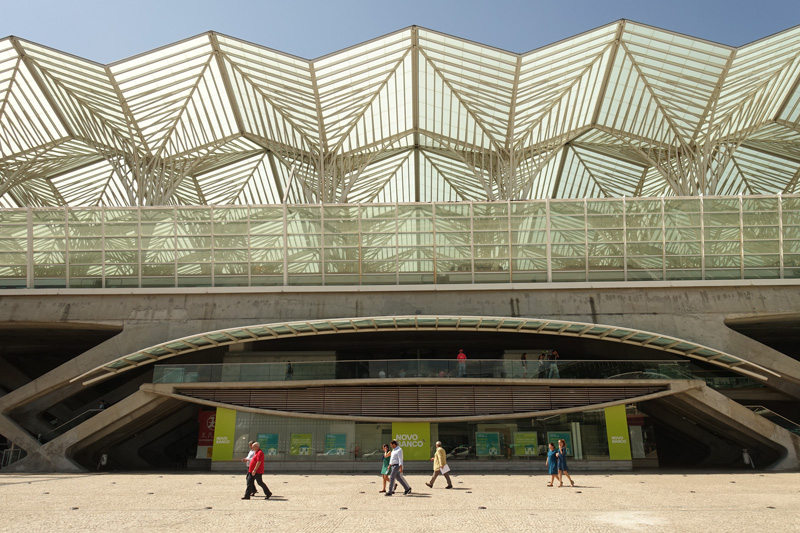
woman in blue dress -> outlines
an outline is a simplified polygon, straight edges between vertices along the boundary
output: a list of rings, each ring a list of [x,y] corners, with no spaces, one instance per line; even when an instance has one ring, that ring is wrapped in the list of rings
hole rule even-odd
[[[559,439],[558,443],[557,458],[558,477],[560,482],[559,487],[563,486],[563,475],[566,475],[569,480],[572,487],[574,487],[574,483],[571,477],[568,472],[566,460],[566,443],[564,439]]]
[[[554,480],[558,477],[558,466],[557,451],[555,445],[551,442],[549,445],[549,450],[547,456],[546,465],[551,476],[551,479],[547,486],[552,488]]]

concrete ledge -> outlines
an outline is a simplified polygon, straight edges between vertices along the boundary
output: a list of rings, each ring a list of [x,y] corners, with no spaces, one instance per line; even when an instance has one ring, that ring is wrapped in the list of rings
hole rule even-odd
[[[431,292],[496,291],[514,290],[621,289],[629,289],[727,287],[739,287],[800,286],[800,279],[788,278],[784,279],[690,280],[648,281],[571,282],[511,283],[434,284],[384,285],[355,285],[327,286],[315,285],[216,287],[170,287],[148,288],[105,288],[83,289],[78,288],[22,289],[1,289],[0,295],[9,296],[96,295],[176,295],[199,294],[254,294],[331,293]]]

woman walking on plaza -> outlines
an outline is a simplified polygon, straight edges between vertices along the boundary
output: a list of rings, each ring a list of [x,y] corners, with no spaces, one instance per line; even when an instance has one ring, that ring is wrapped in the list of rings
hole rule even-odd
[[[383,483],[382,490],[378,491],[381,493],[386,493],[386,486],[389,479],[389,463],[391,455],[391,452],[387,443],[382,446],[383,452],[383,460],[381,472]]]
[[[552,488],[554,480],[558,477],[557,453],[555,445],[551,442],[549,445],[549,450],[547,455],[546,466],[548,466],[548,471],[551,476],[550,482],[546,485]]]
[[[564,439],[559,439],[558,444],[557,459],[558,477],[560,482],[559,487],[563,486],[563,475],[566,475],[569,480],[572,487],[574,487],[574,483],[571,477],[568,472],[566,460],[566,443]]]

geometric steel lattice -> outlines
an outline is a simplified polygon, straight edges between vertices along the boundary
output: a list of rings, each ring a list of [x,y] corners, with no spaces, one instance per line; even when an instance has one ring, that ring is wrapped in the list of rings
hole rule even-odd
[[[311,61],[211,32],[105,66],[14,37],[0,39],[0,207],[405,202],[526,200],[530,199],[800,193],[800,26],[736,49],[623,20],[528,53],[514,54],[415,26]]]

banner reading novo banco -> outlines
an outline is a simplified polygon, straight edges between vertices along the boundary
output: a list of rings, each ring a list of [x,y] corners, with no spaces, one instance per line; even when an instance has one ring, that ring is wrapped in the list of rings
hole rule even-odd
[[[624,404],[605,408],[605,413],[609,452],[609,458],[612,460],[631,460],[631,449],[629,439],[626,410]]]
[[[214,442],[212,452],[212,461],[229,461],[233,459],[234,443],[234,439],[236,420],[236,411],[224,408],[217,408],[215,420],[214,437]]]
[[[404,460],[429,460],[431,456],[430,427],[430,423],[392,423],[392,436],[403,450]]]

